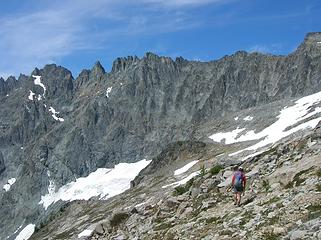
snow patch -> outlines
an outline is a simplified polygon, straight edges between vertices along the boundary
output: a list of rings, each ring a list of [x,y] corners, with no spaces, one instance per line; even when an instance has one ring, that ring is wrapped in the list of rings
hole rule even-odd
[[[162,188],[166,188],[172,186],[172,187],[176,187],[180,185],[182,185],[186,183],[191,179],[196,176],[200,174],[200,171],[197,171],[190,174],[190,175],[183,179],[179,181],[163,186],[162,187]]]
[[[246,116],[246,117],[242,119],[245,121],[249,121],[253,120],[253,117],[251,116]]]
[[[94,230],[86,230],[82,231],[82,232],[78,234],[78,238],[85,237],[86,237],[90,236],[93,231]]]
[[[55,115],[60,113],[58,112],[52,107],[50,107],[49,110],[52,114],[52,117],[57,121],[63,122],[65,120],[62,118],[60,118]]]
[[[4,185],[3,188],[6,192],[10,190],[11,186],[16,182],[16,178],[11,178],[6,182],[8,183]]]
[[[147,202],[148,201],[140,203],[136,205],[135,204],[135,208],[137,208],[146,204]]]
[[[30,224],[26,226],[18,235],[15,239],[16,240],[27,240],[31,237],[35,230],[35,226],[34,224]]]
[[[109,98],[109,94],[111,93],[112,89],[112,87],[108,87],[106,91],[106,97]]]
[[[54,181],[50,179],[50,172],[48,169],[47,174],[47,175],[49,179],[48,194],[49,196],[53,196],[55,192],[55,185]]]
[[[34,84],[37,85],[41,86],[43,88],[44,92],[43,96],[46,92],[46,88],[45,86],[41,81],[41,76],[33,75],[31,76],[35,78],[34,80]]]
[[[228,144],[239,142],[263,139],[255,144],[251,146],[236,152],[228,155],[231,156],[236,155],[244,151],[249,150],[256,150],[260,148],[276,142],[294,133],[304,129],[313,128],[321,121],[321,117],[316,118],[300,124],[294,127],[293,126],[300,122],[309,118],[321,112],[321,107],[316,107],[312,110],[312,106],[321,102],[321,92],[319,92],[314,94],[307,96],[295,101],[295,105],[290,107],[286,107],[281,110],[279,115],[277,116],[278,120],[266,128],[259,132],[255,133],[254,130],[247,131],[244,135],[239,136],[236,134],[241,132],[240,130],[244,131],[244,129],[236,129],[231,132],[219,133],[213,135],[208,137],[217,142],[219,142],[224,138],[226,139],[225,143]]]
[[[236,122],[239,118],[240,117],[235,117],[234,119]]]
[[[14,232],[13,234],[16,234],[22,227],[22,225],[20,225]]]
[[[321,44],[321,41],[318,41],[317,44]]]
[[[33,101],[33,97],[35,96],[35,92],[34,94],[31,90],[29,90],[30,92],[28,98],[29,100]]]
[[[236,141],[236,139],[239,134],[245,130],[245,128],[238,128],[230,132],[222,132],[214,134],[208,137],[211,139],[216,142],[220,142],[225,139],[225,144],[229,144],[237,142]]]
[[[113,169],[101,168],[97,169],[96,171],[91,173],[86,177],[79,178],[75,181],[67,184],[59,188],[57,192],[52,191],[45,195],[46,196],[41,196],[41,201],[39,202],[46,210],[51,204],[61,200],[65,201],[82,200],[87,200],[94,196],[98,196],[104,200],[119,194],[130,188],[130,181],[134,179],[140,171],[148,165],[152,160],[145,160],[145,159],[138,162],[132,163],[120,163],[116,165]]]
[[[200,161],[197,160],[195,160],[187,164],[181,168],[180,168],[176,170],[175,169],[174,175],[179,175],[186,172],[187,171],[198,162]]]

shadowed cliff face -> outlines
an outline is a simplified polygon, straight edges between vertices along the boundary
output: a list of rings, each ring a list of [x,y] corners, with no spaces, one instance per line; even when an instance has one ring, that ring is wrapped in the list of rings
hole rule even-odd
[[[110,167],[119,162],[130,162],[155,156],[169,143],[196,138],[195,132],[198,127],[234,112],[278,100],[307,95],[321,90],[321,33],[312,33],[307,35],[304,41],[297,50],[288,56],[276,56],[253,53],[239,52],[216,61],[206,62],[189,61],[182,58],[173,59],[148,53],[141,59],[136,57],[118,58],[113,64],[112,71],[107,74],[98,61],[91,70],[83,70],[75,80],[69,70],[53,64],[46,66],[42,69],[35,69],[30,76],[21,75],[18,80],[11,77],[7,80],[0,79],[0,187],[10,178],[15,177],[17,181],[9,192],[1,193],[0,201],[8,207],[0,209],[0,216],[9,216],[0,225],[3,234],[12,233],[28,215],[29,221],[35,221],[44,210],[38,207],[40,196],[46,194],[49,183],[48,171],[58,187],[80,176],[85,176],[100,167]],[[34,82],[32,75],[39,75],[45,88]]]

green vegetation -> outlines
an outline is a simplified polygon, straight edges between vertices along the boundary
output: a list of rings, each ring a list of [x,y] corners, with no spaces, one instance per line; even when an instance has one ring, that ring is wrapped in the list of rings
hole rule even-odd
[[[308,140],[306,139],[303,140],[302,139],[296,147],[299,152],[303,152],[301,151],[306,147],[307,143]]]
[[[206,169],[204,165],[203,164],[200,168],[200,176],[204,176],[206,173]]]
[[[273,225],[279,222],[279,220],[280,220],[278,216],[275,216],[269,219],[269,225]]]
[[[270,199],[266,202],[261,205],[269,205],[277,202],[281,200],[281,198],[276,196]]]
[[[185,185],[182,185],[175,187],[174,192],[174,196],[176,196],[181,195],[185,193],[190,189],[193,184],[194,180],[194,178],[190,179]]]
[[[310,172],[313,168],[308,168],[310,169],[303,170],[299,172],[294,176],[293,181],[291,181],[287,184],[285,185],[285,189],[287,189],[299,186],[306,180],[306,178],[302,178],[301,176],[306,173]]]
[[[206,219],[206,223],[211,224],[218,224],[223,223],[223,219],[222,221],[221,218],[217,217],[212,217],[208,219]]]
[[[319,192],[321,192],[321,184],[316,184],[316,190]]]
[[[266,192],[267,191],[270,189],[270,185],[268,181],[269,180],[263,180],[263,181],[262,185]]]
[[[252,219],[253,213],[252,211],[246,211],[242,216],[242,218],[240,224],[242,226],[249,222],[250,219]]]
[[[118,226],[120,224],[126,220],[129,216],[129,214],[124,212],[120,212],[122,213],[117,213],[114,215],[113,216],[111,220],[110,221],[111,226],[114,227]]]
[[[321,210],[321,205],[319,204],[320,205],[317,204],[315,205],[311,205],[307,207],[308,210],[312,212],[319,211]]]
[[[172,227],[172,224],[170,223],[162,223],[160,224],[156,226],[155,226],[154,230],[157,231],[164,230]]]
[[[220,165],[217,165],[213,167],[208,171],[213,175],[217,175],[223,168],[224,170],[224,167]]]
[[[263,234],[262,239],[267,240],[276,240],[280,239],[278,235],[277,235],[272,232],[267,232]]]
[[[308,215],[306,220],[308,221],[319,217],[321,216],[321,204],[313,204],[315,205],[311,205],[306,208],[310,211]]]
[[[316,175],[319,177],[321,177],[321,168],[318,168],[316,172]]]

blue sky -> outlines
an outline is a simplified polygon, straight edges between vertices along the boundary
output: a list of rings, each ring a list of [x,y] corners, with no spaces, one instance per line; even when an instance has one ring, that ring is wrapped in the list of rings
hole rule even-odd
[[[90,69],[97,60],[101,61],[106,70],[110,70],[113,60],[118,57],[132,55],[143,56],[145,52],[151,51],[157,54],[173,57],[182,56],[188,59],[205,61],[217,59],[225,55],[233,53],[238,50],[257,51],[278,54],[287,54],[293,51],[303,39],[306,33],[314,31],[321,31],[321,4],[319,0],[169,0],[35,0],[23,1],[19,0],[0,1],[0,76],[17,75],[21,73],[30,74],[35,67],[41,68],[48,63],[55,63],[66,67],[71,70],[75,78],[83,68]]]

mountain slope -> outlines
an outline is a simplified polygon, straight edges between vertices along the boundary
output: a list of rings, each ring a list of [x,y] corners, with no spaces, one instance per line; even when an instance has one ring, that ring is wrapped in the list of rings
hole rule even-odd
[[[286,104],[294,97],[304,96],[321,90],[320,79],[321,33],[312,33],[307,35],[297,50],[288,56],[276,56],[253,53],[239,52],[215,61],[203,63],[178,58],[174,60],[148,53],[143,58],[131,57],[117,59],[113,64],[112,71],[107,74],[98,61],[91,70],[84,70],[75,80],[68,69],[51,64],[41,69],[35,69],[30,76],[21,75],[18,80],[10,78],[6,81],[0,78],[0,97],[1,101],[0,116],[0,184],[5,185],[9,179],[17,179],[8,191],[2,191],[0,198],[1,204],[6,207],[0,208],[0,215],[3,220],[0,224],[0,239],[10,236],[20,227],[30,223],[39,224],[51,211],[55,212],[60,207],[59,203],[46,210],[39,204],[42,196],[48,194],[48,187],[53,183],[56,190],[79,177],[85,177],[99,168],[110,168],[120,162],[132,162],[156,156],[170,143],[190,140],[211,141],[206,137],[216,132],[231,130],[231,122],[226,120],[232,115],[249,113],[252,108],[262,108],[266,117],[261,117],[261,122],[254,121],[249,124],[267,126],[285,105],[272,104],[279,100]],[[274,106],[271,111],[267,111],[264,106]]]

